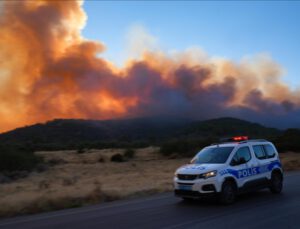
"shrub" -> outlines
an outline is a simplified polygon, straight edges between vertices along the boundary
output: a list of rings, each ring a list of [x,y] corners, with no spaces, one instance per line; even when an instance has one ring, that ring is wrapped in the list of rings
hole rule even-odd
[[[65,160],[57,158],[51,158],[53,159],[50,159],[46,162],[50,165],[48,166],[54,166],[67,163]]]
[[[22,147],[11,145],[0,145],[0,171],[19,171],[23,170],[30,171],[34,169],[42,160],[41,158],[34,154],[34,152],[30,149]]]
[[[204,147],[209,145],[216,141],[215,139],[211,138],[200,139],[196,138],[185,138],[183,139],[174,139],[170,141],[166,142],[162,144],[160,149],[160,153],[165,156],[176,155],[183,157],[188,157],[192,156]]]
[[[36,172],[41,173],[47,171],[49,167],[47,164],[38,164],[35,169]]]
[[[174,139],[176,140],[172,140],[165,143],[161,146],[160,153],[164,155],[165,156],[169,156],[173,154],[175,154],[183,156],[191,156],[191,154],[195,153],[195,151],[197,147],[194,141],[190,141],[183,139]]]
[[[40,190],[47,189],[51,186],[50,185],[49,181],[43,180],[39,182],[38,185]]]
[[[300,136],[300,130],[298,129],[287,129],[287,130],[283,132],[283,134],[275,139],[274,143],[279,151],[280,152],[292,151],[296,152],[300,152],[300,140],[299,142]]]
[[[79,177],[69,177],[67,178],[63,178],[62,182],[63,186],[69,186],[73,185],[77,182],[78,178]]]
[[[12,179],[6,175],[2,174],[0,174],[0,184],[8,183],[11,182]]]
[[[125,161],[124,156],[118,153],[119,154],[115,154],[111,157],[111,161],[114,162],[124,162]]]
[[[82,154],[85,153],[85,149],[80,147],[77,151],[78,154]]]
[[[124,157],[130,159],[134,158],[135,154],[135,150],[131,149],[126,149],[124,153]]]
[[[100,158],[99,156],[98,162],[100,163],[104,163],[105,161],[105,159],[101,156]]]

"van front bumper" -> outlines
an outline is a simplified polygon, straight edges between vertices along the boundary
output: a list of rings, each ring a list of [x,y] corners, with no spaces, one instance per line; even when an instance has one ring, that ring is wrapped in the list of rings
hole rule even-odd
[[[184,190],[176,189],[174,191],[175,196],[181,197],[184,198],[190,198],[197,199],[209,197],[213,197],[217,195],[217,192],[201,193],[197,191],[188,190]]]

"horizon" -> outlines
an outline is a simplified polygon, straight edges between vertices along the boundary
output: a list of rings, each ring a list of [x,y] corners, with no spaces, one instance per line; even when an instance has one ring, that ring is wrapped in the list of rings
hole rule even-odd
[[[31,127],[37,125],[45,125],[53,122],[60,121],[81,121],[86,122],[84,121],[90,122],[88,121],[97,122],[106,122],[123,121],[140,120],[144,120],[157,119],[155,120],[162,119],[168,119],[170,122],[170,116],[143,116],[145,117],[126,118],[106,119],[80,119],[68,118],[66,119],[56,118],[49,120],[45,120],[45,121],[23,126],[10,130],[4,132],[0,132],[0,135],[16,131],[17,130],[26,128]],[[222,117],[206,119],[197,119],[187,118],[176,116],[171,116],[171,120],[181,120],[189,122],[207,122],[211,121],[218,120],[230,119],[237,120],[253,124],[257,124],[260,125],[265,128],[271,128],[284,131],[290,129],[294,129],[292,128],[281,128],[272,126],[264,125],[263,123],[255,122],[249,121],[251,120],[237,118],[233,117]],[[300,129],[300,128],[293,128],[296,129]]]
[[[297,13],[300,3],[296,2],[187,2],[84,2],[78,1],[62,2],[40,1],[3,1],[0,5],[0,45],[2,49],[0,53],[0,132],[8,131],[19,127],[54,119],[95,119],[99,120],[171,115],[201,120],[228,116],[279,128],[300,127],[300,83],[297,77],[299,71],[296,61],[300,52],[297,42],[300,35],[295,28],[300,17]],[[154,10],[159,16],[153,17]],[[286,15],[283,21],[281,13]],[[180,13],[186,17],[179,17]]]

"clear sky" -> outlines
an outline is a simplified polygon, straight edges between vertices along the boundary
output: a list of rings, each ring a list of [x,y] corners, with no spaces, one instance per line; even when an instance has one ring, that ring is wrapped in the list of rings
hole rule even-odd
[[[196,1],[104,1],[85,1],[84,8],[88,16],[88,21],[83,33],[86,38],[98,40],[104,43],[107,49],[103,56],[120,65],[125,58],[126,48],[126,37],[131,27],[138,24],[142,26],[153,36],[157,38],[160,46],[163,50],[182,50],[194,46],[199,46],[212,56],[218,56],[238,61],[241,57],[263,53],[267,53],[287,71],[283,80],[294,88],[300,87],[300,2],[293,1],[287,2],[236,1],[231,2],[215,1],[210,2]]]

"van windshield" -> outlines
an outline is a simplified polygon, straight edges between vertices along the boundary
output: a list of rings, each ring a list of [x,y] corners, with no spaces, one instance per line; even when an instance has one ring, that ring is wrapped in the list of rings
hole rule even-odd
[[[225,163],[228,158],[234,147],[207,147],[203,149],[192,159],[191,163],[194,164],[201,164],[205,163],[210,164],[221,164]]]

